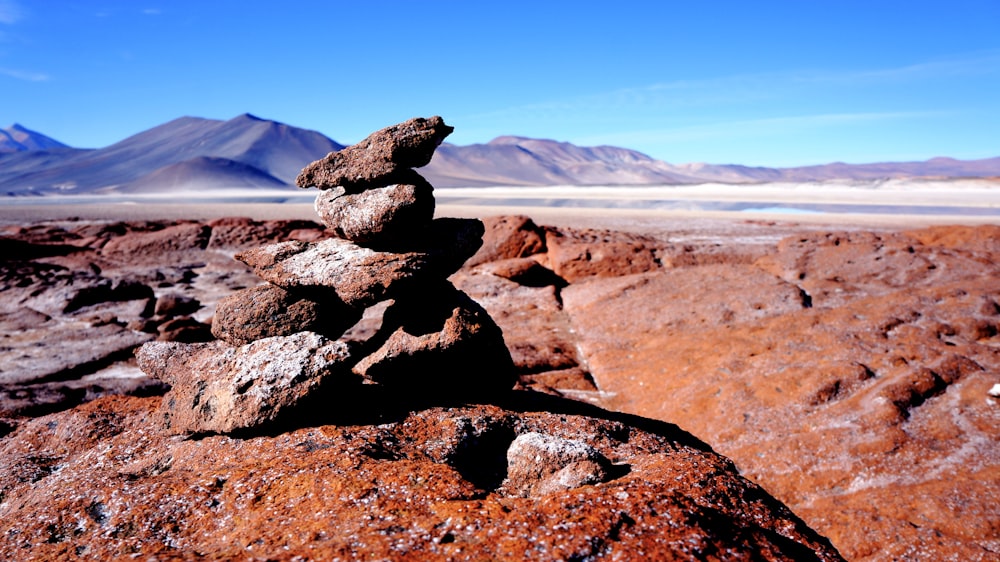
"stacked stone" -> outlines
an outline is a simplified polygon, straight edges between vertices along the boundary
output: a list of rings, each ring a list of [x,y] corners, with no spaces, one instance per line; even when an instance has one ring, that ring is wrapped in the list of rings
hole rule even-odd
[[[439,117],[413,119],[376,132],[358,144],[330,154],[304,168],[296,182],[300,187],[319,187],[315,210],[335,237],[317,242],[285,241],[242,252],[235,257],[250,266],[267,284],[239,291],[219,302],[211,330],[219,341],[203,344],[160,342],[143,345],[136,354],[142,370],[172,386],[160,407],[169,431],[184,434],[225,433],[271,424],[304,407],[325,407],[314,398],[349,394],[362,385],[375,385],[385,396],[479,400],[510,389],[515,381],[513,364],[500,330],[483,308],[446,280],[481,246],[484,226],[474,219],[433,219],[435,204],[432,186],[413,169],[428,164],[436,148],[453,129]],[[361,343],[338,339],[363,316],[365,309],[389,300],[376,335]]]

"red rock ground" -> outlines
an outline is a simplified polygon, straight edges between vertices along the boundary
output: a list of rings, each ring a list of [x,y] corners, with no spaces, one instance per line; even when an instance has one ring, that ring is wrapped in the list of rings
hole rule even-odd
[[[745,475],[763,485],[831,540],[849,560],[994,560],[1000,558],[1000,447],[1000,406],[987,392],[1000,378],[1000,229],[956,227],[904,232],[820,232],[788,237],[748,264],[741,258],[714,264],[677,265],[610,277],[607,270],[577,281],[562,291],[563,309],[578,336],[581,360],[602,392],[600,403],[611,408],[678,423],[735,460]]]
[[[670,226],[638,232],[542,227],[511,217],[488,222],[485,249],[451,279],[485,307],[502,328],[525,387],[677,424],[734,461],[742,473],[778,498],[852,560],[992,560],[1000,558],[1000,451],[1000,404],[987,391],[1000,380],[1000,229],[993,227],[940,227],[904,232],[734,222],[723,230]],[[22,310],[0,311],[8,334],[28,326],[105,326],[108,353],[97,364],[114,364],[119,358],[112,331],[132,327],[148,307],[129,304],[143,296],[114,284],[92,303],[66,287],[124,278],[151,286],[158,302],[167,292],[191,295],[204,305],[189,317],[208,322],[216,299],[256,280],[229,257],[238,249],[288,237],[312,238],[323,235],[314,227],[229,219],[212,223],[208,235],[196,224],[177,231],[171,242],[157,241],[160,224],[47,224],[3,231],[33,266],[5,264],[5,295],[24,295],[43,285],[17,286],[20,279],[37,279],[47,288],[32,298],[48,320]],[[110,400],[30,422],[16,416],[57,410],[101,394],[70,365],[53,365],[5,352],[4,365],[28,365],[45,372],[39,383],[2,385],[0,431],[6,482],[22,479],[0,503],[11,510],[11,498],[34,498],[21,513],[43,513],[48,496],[37,495],[74,453],[101,460],[140,445],[126,443],[128,433],[98,426],[115,422],[107,408],[125,408],[128,420],[141,420],[155,399]],[[53,520],[53,540],[78,523],[94,534],[103,515],[92,499],[78,498],[66,508],[80,519]],[[193,481],[206,503],[220,493],[188,472],[190,481],[141,490],[168,503],[183,501],[179,490]],[[187,451],[229,438],[165,442],[149,427],[140,441]],[[171,525],[182,524],[168,517],[139,534],[168,549]],[[116,248],[153,248],[151,260],[119,259]],[[262,454],[258,438],[237,442],[235,456]],[[247,514],[248,526],[276,541],[279,532]],[[479,509],[498,509],[483,488],[470,494]],[[168,318],[154,313],[145,332],[157,338]],[[681,503],[663,509],[678,516],[692,505],[660,488],[659,492]],[[351,333],[370,333],[378,315],[367,316]],[[311,431],[342,436],[340,428],[296,429],[295,440]],[[50,422],[74,431],[44,438]],[[69,424],[81,415],[102,418],[92,426]],[[441,476],[444,489],[467,487],[452,476]],[[206,532],[211,517],[199,514],[193,528]],[[606,531],[584,525],[586,537],[609,537]],[[253,485],[276,491],[275,482],[261,476]],[[66,540],[38,552],[69,552]],[[411,462],[424,453],[408,452],[391,462]],[[6,340],[9,349],[30,349],[32,343]],[[71,286],[57,267],[78,271]],[[72,302],[90,304],[67,312],[58,307]],[[319,493],[298,478],[295,487]],[[592,488],[622,484],[628,476]],[[161,471],[150,455],[151,474]],[[88,248],[67,254],[65,246]]]
[[[564,559],[840,560],[835,550],[763,490],[739,476],[733,464],[674,426],[583,409],[566,400],[506,399],[505,406],[424,407],[414,411],[385,409],[385,404],[341,405],[335,415],[337,425],[319,423],[277,435],[248,438],[217,436],[196,440],[171,439],[160,430],[156,398],[111,397],[25,423],[0,442],[0,557],[6,560],[108,559],[164,559],[341,560]],[[499,488],[506,468],[505,453],[515,435],[538,431],[557,438],[585,440],[616,464],[612,481],[529,498],[505,496]]]

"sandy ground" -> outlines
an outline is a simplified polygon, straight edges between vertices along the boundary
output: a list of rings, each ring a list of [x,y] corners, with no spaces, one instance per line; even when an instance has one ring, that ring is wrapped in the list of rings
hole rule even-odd
[[[664,230],[679,225],[762,221],[789,224],[904,228],[940,224],[1000,224],[1000,179],[985,180],[849,182],[743,185],[708,184],[695,186],[635,187],[537,187],[442,188],[436,190],[438,216],[477,217],[506,214],[526,214],[539,223],[563,226],[598,226],[631,230]],[[312,192],[298,190],[272,193],[231,191],[122,199],[93,197],[34,200],[20,199],[0,200],[0,225],[62,219],[101,220],[205,219],[226,216],[247,216],[259,219],[317,219],[311,204]]]

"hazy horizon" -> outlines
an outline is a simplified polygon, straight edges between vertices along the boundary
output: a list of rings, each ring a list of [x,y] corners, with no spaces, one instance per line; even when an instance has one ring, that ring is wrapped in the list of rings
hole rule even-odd
[[[928,3],[716,3],[693,5],[629,2],[613,4],[508,2],[501,4],[439,2],[297,3],[276,9],[271,3],[222,1],[210,3],[114,0],[103,2],[0,0],[0,124],[17,123],[75,147],[100,148],[183,115],[225,120],[246,113],[317,131],[345,145],[357,142],[374,130],[414,116],[442,115],[456,130],[448,142],[466,146],[506,135],[551,139],[583,146],[609,145],[633,149],[667,162],[783,167],[844,162],[920,161],[939,156],[968,160],[1000,156],[1000,99],[1000,40],[992,29],[1000,14],[996,2],[960,1],[944,6]]]

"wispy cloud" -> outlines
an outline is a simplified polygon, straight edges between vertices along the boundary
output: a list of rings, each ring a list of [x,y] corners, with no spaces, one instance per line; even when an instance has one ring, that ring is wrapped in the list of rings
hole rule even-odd
[[[906,112],[884,112],[838,113],[786,116],[769,118],[728,121],[681,127],[612,132],[607,134],[573,138],[572,142],[583,144],[611,144],[628,146],[651,143],[671,143],[709,140],[725,138],[757,137],[795,133],[831,127],[895,120],[919,119],[952,115],[952,112],[938,111],[910,111]]]
[[[32,82],[42,82],[47,81],[51,78],[47,74],[6,68],[0,68],[0,75],[20,80]]]
[[[158,8],[147,8],[143,10],[142,9],[142,14],[147,15],[153,16],[157,16],[162,14],[162,11]]]
[[[808,100],[837,92],[846,99],[851,94],[876,88],[896,87],[908,83],[928,82],[1000,72],[1000,49],[959,54],[893,67],[845,70],[801,69],[761,73],[745,73],[705,78],[672,80],[634,87],[548,100],[496,109],[465,116],[470,119],[502,119],[506,118],[557,119],[570,115],[589,115],[597,118],[627,110],[652,116],[704,108],[724,108],[731,109],[787,99]]]
[[[895,67],[868,69],[842,70],[803,69],[778,72],[740,74],[693,80],[677,80],[610,92],[605,95],[621,98],[630,97],[639,99],[652,94],[677,94],[724,90],[732,90],[743,94],[763,89],[778,90],[794,86],[822,83],[861,84],[881,81],[924,80],[969,75],[979,75],[1000,71],[1000,48],[941,57]]]
[[[0,23],[11,25],[23,19],[24,13],[20,6],[12,0],[0,0]]]
[[[681,80],[613,90],[519,105],[476,114],[468,117],[493,119],[511,115],[542,117],[562,113],[588,113],[596,116],[608,111],[635,108],[642,108],[646,110],[664,110],[737,104],[774,99],[781,96],[784,89],[780,84],[789,81],[776,74],[747,74],[697,80]]]
[[[914,81],[939,79],[988,74],[1000,71],[1000,49],[991,49],[941,57],[902,66],[886,68],[836,72],[804,72],[797,79],[801,81],[845,83],[862,83]]]

